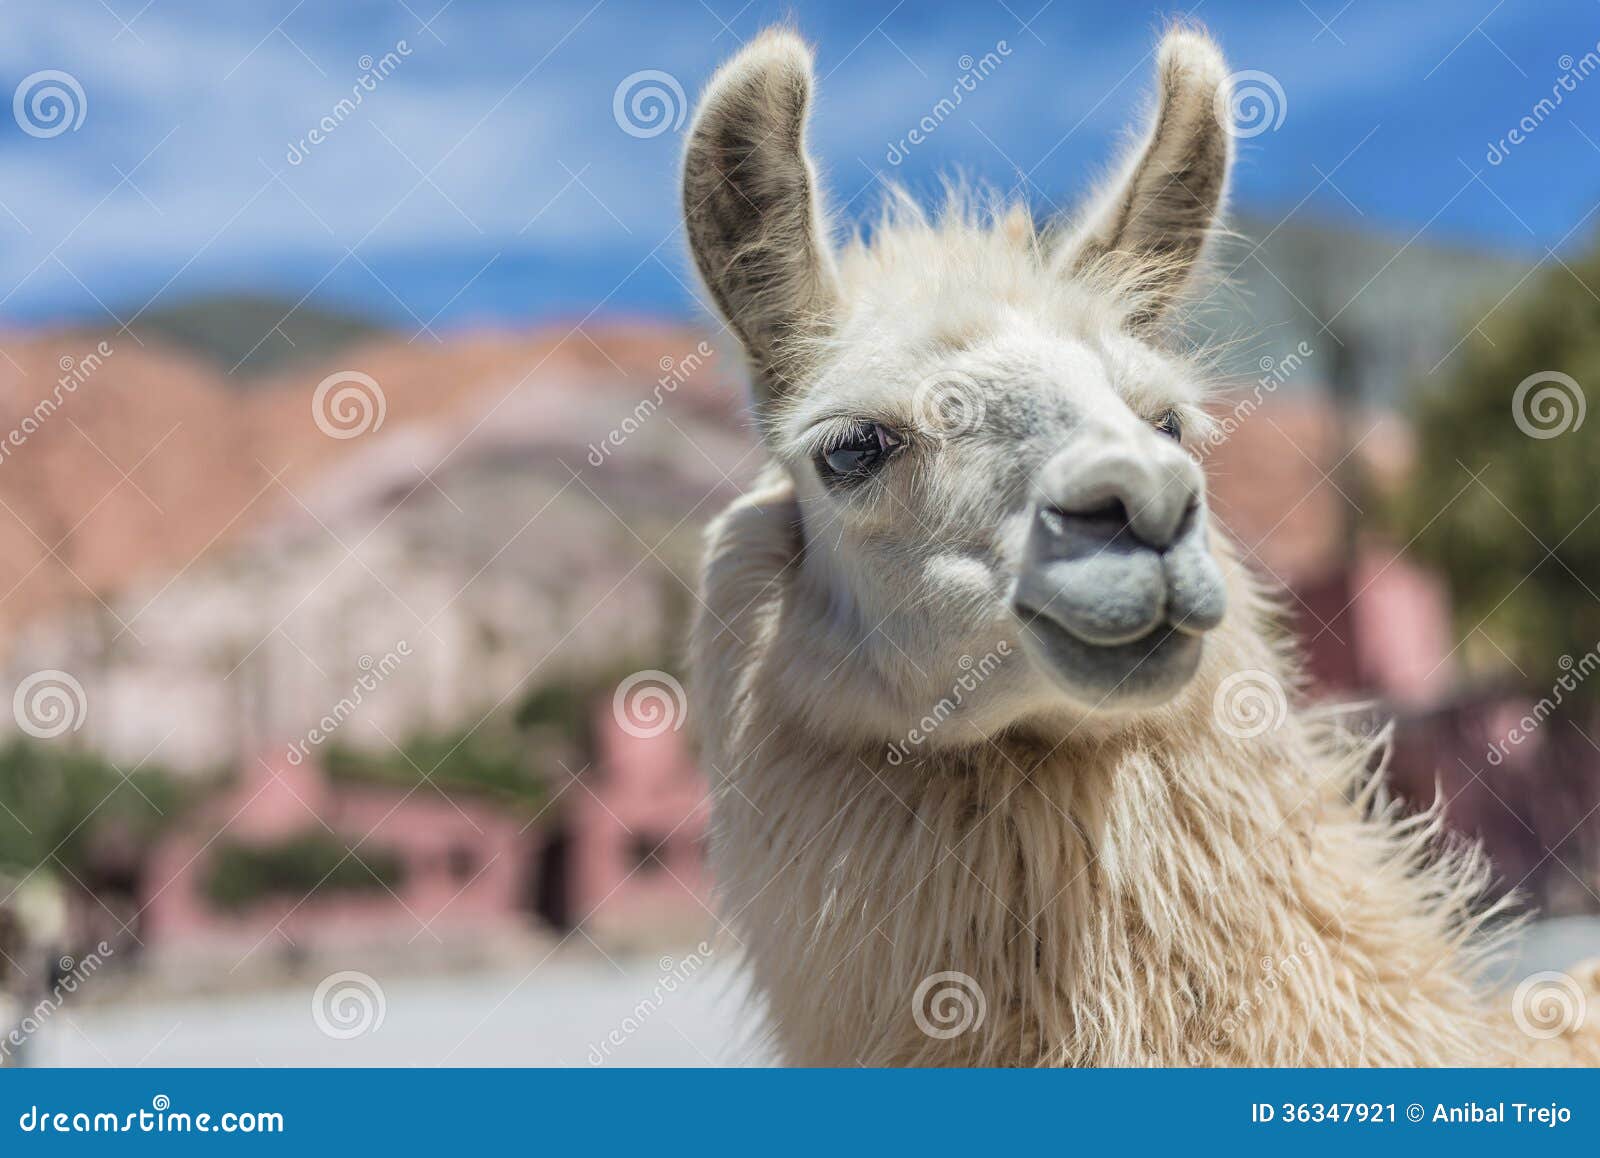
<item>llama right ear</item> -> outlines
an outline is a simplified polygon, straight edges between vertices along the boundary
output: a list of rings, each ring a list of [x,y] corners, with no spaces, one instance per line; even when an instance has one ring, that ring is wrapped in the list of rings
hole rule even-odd
[[[760,35],[718,71],[706,89],[691,128],[683,174],[684,215],[688,238],[697,267],[720,311],[742,342],[752,364],[759,411],[766,412],[772,404],[798,387],[806,378],[810,340],[827,332],[839,296],[813,167],[804,147],[804,130],[812,86],[812,56],[806,44],[790,30],[772,29]]]
[[[1131,299],[1129,325],[1138,330],[1158,320],[1177,299],[1199,263],[1207,240],[1220,221],[1232,157],[1232,135],[1228,124],[1229,78],[1222,52],[1203,32],[1180,27],[1165,35],[1158,57],[1158,105],[1146,136],[1089,212],[1062,256],[1067,270],[1076,274],[1092,268],[1110,276]]]

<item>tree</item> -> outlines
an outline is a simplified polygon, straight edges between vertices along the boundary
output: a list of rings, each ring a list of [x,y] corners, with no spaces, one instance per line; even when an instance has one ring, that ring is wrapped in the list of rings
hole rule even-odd
[[[1556,261],[1471,330],[1438,382],[1419,391],[1413,409],[1419,456],[1400,504],[1402,533],[1417,554],[1437,568],[1451,588],[1464,656],[1523,686],[1523,715],[1510,732],[1489,737],[1490,747],[1471,771],[1496,779],[1495,765],[1517,748],[1514,780],[1502,780],[1497,796],[1511,795],[1532,816],[1536,843],[1550,852],[1520,885],[1552,905],[1562,891],[1586,909],[1600,871],[1600,825],[1590,820],[1600,799],[1595,721],[1600,704],[1600,418],[1586,420],[1590,394],[1600,390],[1600,252],[1600,247],[1567,265]]]
[[[1419,456],[1398,510],[1402,534],[1418,555],[1438,568],[1451,588],[1462,636],[1483,632],[1538,687],[1550,687],[1600,643],[1600,418],[1584,421],[1589,399],[1600,390],[1600,251],[1599,246],[1579,261],[1552,264],[1473,331],[1438,377],[1419,391],[1413,409]],[[1600,704],[1600,677],[1580,681],[1574,697]]]

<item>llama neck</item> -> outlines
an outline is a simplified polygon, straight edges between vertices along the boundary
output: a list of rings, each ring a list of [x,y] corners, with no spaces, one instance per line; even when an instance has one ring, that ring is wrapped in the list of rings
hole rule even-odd
[[[1487,1022],[1463,942],[1480,869],[1460,858],[1425,863],[1426,823],[1404,822],[1357,794],[1371,751],[1332,739],[1296,715],[1249,741],[1222,733],[1212,710],[1214,692],[1231,673],[1260,671],[1287,687],[1246,583],[1239,581],[1230,632],[1213,634],[1201,672],[1181,701],[1108,738],[1006,732],[917,749],[919,758],[890,763],[888,737],[863,742],[876,673],[853,656],[860,637],[834,639],[798,576],[797,516],[791,489],[780,477],[726,511],[712,530],[701,615],[692,640],[706,759],[717,786],[713,855],[728,929],[742,948],[786,1060],[819,1064],[1447,1063],[1502,1057],[1501,1031]],[[983,1024],[945,1033],[949,974],[982,995]]]
[[[950,1064],[1333,1063],[1483,1060],[1491,1043],[1449,913],[1426,895],[1459,875],[1420,877],[1403,835],[1363,818],[1339,790],[1351,777],[1333,761],[1299,770],[1228,763],[1220,746],[1175,760],[1142,742],[1048,754],[1020,739],[915,765],[874,765],[845,751],[786,768],[780,761],[739,782],[739,798],[721,800],[718,858],[735,934],[744,941],[784,1052],[797,1062]],[[982,993],[986,1024],[952,1037],[940,1036],[940,993],[951,988]],[[818,753],[814,738],[784,749]],[[928,983],[940,973],[971,979]]]

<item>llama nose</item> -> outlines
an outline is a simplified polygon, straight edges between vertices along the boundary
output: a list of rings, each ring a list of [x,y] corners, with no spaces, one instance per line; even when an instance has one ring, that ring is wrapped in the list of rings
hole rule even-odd
[[[1041,471],[1025,552],[1012,595],[1013,607],[1026,623],[1047,619],[1085,643],[1112,647],[1144,638],[1165,622],[1186,633],[1201,634],[1220,623],[1225,603],[1224,582],[1209,549],[1199,468],[1177,447],[1152,434],[1148,440],[1107,438],[1086,447],[1082,441],[1050,460]]]
[[[1066,451],[1047,463],[1039,479],[1041,505],[1064,538],[1106,541],[1125,533],[1158,552],[1167,550],[1194,518],[1202,479],[1193,461],[1177,447],[1146,441],[1144,446],[1106,445]]]

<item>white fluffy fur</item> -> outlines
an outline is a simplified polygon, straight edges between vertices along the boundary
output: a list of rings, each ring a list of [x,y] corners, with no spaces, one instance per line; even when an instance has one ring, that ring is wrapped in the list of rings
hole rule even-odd
[[[1033,656],[1006,604],[1033,471],[1075,437],[1146,446],[1151,416],[1174,407],[1197,423],[1204,376],[1191,361],[1157,344],[1150,329],[1199,259],[1201,245],[1108,229],[1106,221],[1162,189],[1148,165],[1134,162],[1074,229],[1038,231],[1024,209],[977,210],[960,201],[935,221],[901,199],[870,237],[824,255],[784,251],[785,272],[761,284],[807,286],[805,333],[760,338],[757,374],[784,348],[788,370],[762,406],[774,462],[761,483],[712,525],[693,651],[693,705],[715,785],[714,863],[727,924],[741,943],[778,1052],[794,1064],[1219,1065],[1464,1064],[1594,1056],[1594,1036],[1531,1041],[1483,981],[1485,862],[1474,848],[1444,846],[1438,814],[1406,815],[1383,796],[1381,738],[1360,739],[1298,705],[1264,734],[1240,740],[1218,726],[1217,689],[1234,672],[1294,691],[1294,666],[1270,629],[1268,600],[1218,537],[1212,543],[1231,601],[1225,622],[1207,636],[1198,673],[1167,703],[1133,710],[1072,701]],[[810,460],[817,430],[839,415],[892,419],[916,408],[912,386],[948,366],[980,385],[985,421],[971,438],[917,447],[870,487],[842,497],[820,486]],[[1217,49],[1198,32],[1176,31],[1162,50],[1162,108],[1186,118],[1183,132],[1158,122],[1138,154],[1173,171],[1206,172],[1220,202],[1227,148],[1197,118],[1227,74]],[[793,34],[773,33],[723,71],[696,125],[715,133],[719,116],[760,116],[715,100],[755,69],[810,74],[808,52]],[[960,972],[984,1016],[955,1035],[926,1032],[954,1011],[930,976]],[[1219,205],[1162,205],[1150,228],[1204,236]],[[760,328],[776,311],[770,298],[737,329]],[[924,741],[902,743],[930,712],[939,719]],[[728,263],[696,249],[708,282]],[[823,279],[795,270],[822,261]]]

